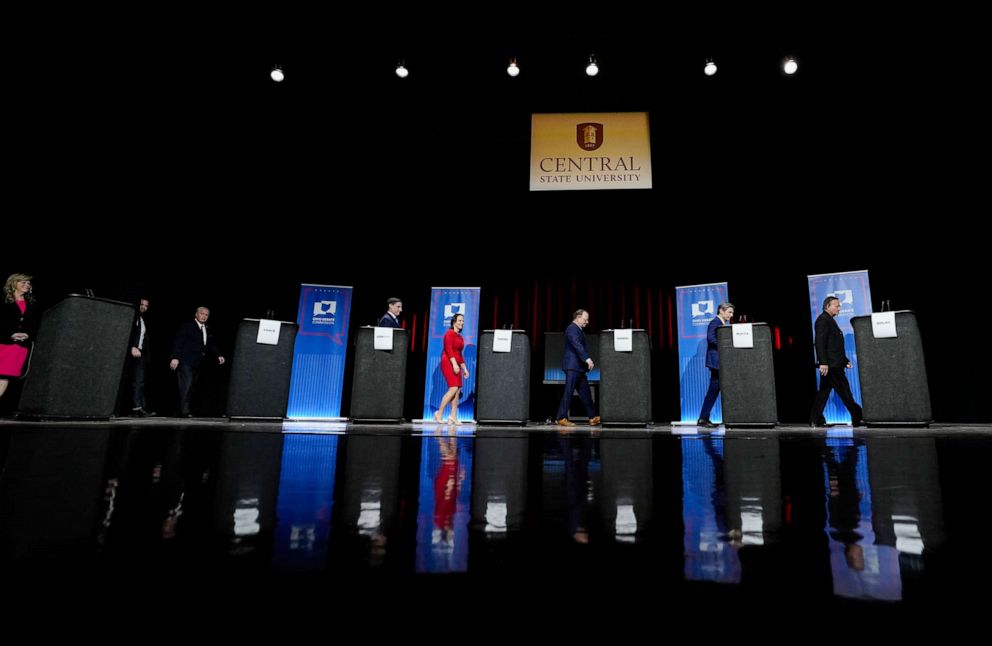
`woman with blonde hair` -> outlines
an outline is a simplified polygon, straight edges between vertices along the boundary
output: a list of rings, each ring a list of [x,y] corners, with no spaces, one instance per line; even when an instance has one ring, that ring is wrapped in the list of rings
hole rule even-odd
[[[22,376],[24,364],[29,354],[29,349],[35,333],[36,309],[34,298],[32,294],[31,275],[16,273],[10,275],[4,284],[2,303],[0,303],[0,397],[4,394],[8,386],[10,378],[18,378]]]

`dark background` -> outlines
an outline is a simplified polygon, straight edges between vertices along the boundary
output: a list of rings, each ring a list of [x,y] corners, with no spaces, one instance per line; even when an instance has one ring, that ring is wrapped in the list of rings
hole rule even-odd
[[[481,328],[512,322],[534,334],[563,330],[576,306],[590,310],[594,332],[630,319],[653,332],[655,420],[678,419],[677,352],[667,334],[675,286],[726,280],[738,313],[779,327],[783,342],[775,357],[781,421],[805,421],[814,388],[806,274],[869,269],[875,309],[887,298],[896,309],[915,309],[921,322],[935,418],[947,422],[991,421],[981,402],[992,384],[982,368],[986,270],[984,105],[965,51],[953,34],[923,38],[844,33],[842,38],[783,28],[779,37],[698,37],[663,27],[584,20],[554,28],[416,26],[393,14],[384,22],[288,27],[276,19],[205,29],[126,30],[92,37],[38,32],[18,60],[16,82],[10,87],[12,168],[0,273],[30,272],[43,305],[88,287],[111,299],[152,299],[153,357],[162,367],[149,386],[157,410],[170,412],[174,389],[165,366],[173,328],[202,304],[211,307],[213,328],[229,353],[237,320],[274,310],[279,319],[293,320],[301,282],[355,285],[351,329],[378,319],[389,296],[403,297],[407,326],[426,317],[431,285],[482,286]],[[650,115],[654,189],[637,191],[528,192],[530,117],[533,112],[647,111]],[[420,416],[424,345],[415,339],[408,381],[407,416]],[[552,416],[560,389],[538,386],[540,367],[535,360],[532,418]],[[222,412],[226,368],[214,375],[215,411]],[[799,74],[786,78],[779,70],[786,54],[799,59]],[[582,70],[595,53],[602,72],[590,80]],[[275,85],[267,75],[275,63],[285,68],[286,81]],[[503,71],[513,55],[523,71],[515,80]],[[402,81],[392,71],[401,57],[412,74]],[[720,66],[715,78],[701,73],[708,56]]]

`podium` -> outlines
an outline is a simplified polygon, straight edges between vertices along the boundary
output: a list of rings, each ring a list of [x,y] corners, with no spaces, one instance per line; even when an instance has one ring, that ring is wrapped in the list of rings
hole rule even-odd
[[[135,311],[134,305],[122,302],[71,294],[44,312],[34,347],[18,410],[18,416],[37,417],[108,418],[114,417]]]
[[[259,328],[264,322],[258,319],[243,319],[238,327],[233,356],[227,404],[227,417],[264,418],[283,418],[286,414],[288,403],[295,342],[299,327],[296,323],[281,321],[265,321],[266,324],[279,323],[278,344],[258,343]]]
[[[753,348],[739,348],[733,346],[734,325],[722,326],[717,329],[717,340],[720,364],[720,381],[723,421],[727,427],[775,427],[778,419],[772,348],[771,328],[765,323],[752,323]]]
[[[525,423],[529,418],[531,349],[527,333],[521,330],[512,330],[510,352],[493,352],[495,330],[484,330],[479,339],[477,387],[477,406],[476,417],[479,422],[512,422]]]
[[[854,329],[864,420],[869,425],[928,425],[932,420],[929,391],[922,343],[915,315],[912,311],[896,311],[895,315],[896,337],[888,338],[876,338],[873,333],[871,316],[860,316],[850,319]]]
[[[645,424],[652,422],[651,359],[649,337],[644,329],[633,329],[632,334],[632,352],[619,352],[614,349],[614,330],[604,330],[599,334],[600,382],[599,412],[604,425]]]
[[[374,350],[374,327],[364,326],[359,329],[356,341],[355,361],[350,416],[354,421],[403,421],[407,359],[410,336],[407,330],[394,327],[392,350]]]

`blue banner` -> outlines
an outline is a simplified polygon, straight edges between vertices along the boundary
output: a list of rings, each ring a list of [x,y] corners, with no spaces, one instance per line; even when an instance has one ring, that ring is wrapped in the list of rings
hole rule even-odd
[[[352,287],[302,284],[297,321],[300,329],[296,339],[287,417],[291,419],[342,419],[340,416],[352,291]]]
[[[707,349],[707,329],[710,322],[716,317],[718,305],[727,301],[727,282],[676,287],[680,384],[681,422],[691,424],[697,421],[710,380],[710,373],[705,364]],[[722,401],[718,398],[709,418],[715,424],[722,424]]]
[[[846,372],[854,399],[860,403],[862,401],[853,329],[850,321],[852,317],[872,314],[868,271],[859,271],[808,276],[808,284],[811,316],[815,343],[815,321],[823,310],[823,300],[828,296],[836,296],[841,302],[841,311],[835,319],[844,335],[845,353],[852,363],[852,369]],[[831,392],[824,414],[827,423],[848,423],[852,421],[846,408],[835,392]],[[819,386],[820,377],[818,369],[814,368],[816,372],[817,385]],[[816,361],[814,345],[814,365]]]
[[[463,354],[469,373],[469,379],[464,379],[458,405],[458,420],[469,421],[474,419],[475,388],[477,357],[477,338],[479,302],[481,287],[465,288],[432,288],[430,323],[427,354],[423,419],[428,421],[432,420],[448,387],[440,367],[443,350],[443,339],[450,326],[451,318],[457,314],[464,314],[465,320],[462,335],[464,342]]]

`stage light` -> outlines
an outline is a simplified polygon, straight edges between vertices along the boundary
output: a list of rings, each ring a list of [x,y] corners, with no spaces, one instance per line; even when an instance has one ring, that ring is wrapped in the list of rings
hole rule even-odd
[[[507,74],[511,77],[517,77],[520,73],[520,69],[518,66],[515,58],[512,58],[507,69]]]
[[[704,73],[708,76],[712,76],[716,74],[718,67],[712,59],[708,59],[704,67]]]
[[[284,73],[279,66],[275,66],[270,72],[270,76],[273,81],[277,83],[284,81]]]
[[[790,57],[785,59],[783,66],[783,70],[785,74],[790,75],[795,74],[798,68],[798,64],[796,60]]]
[[[586,74],[591,77],[597,76],[599,70],[598,66],[595,60],[595,56],[590,55],[589,59],[589,63],[585,70]]]

